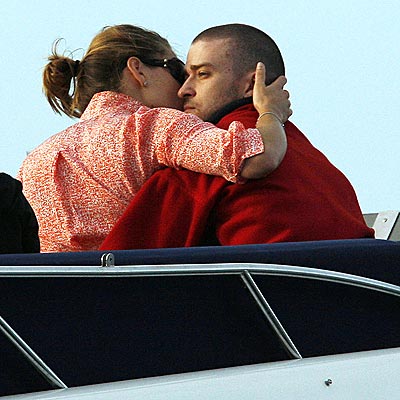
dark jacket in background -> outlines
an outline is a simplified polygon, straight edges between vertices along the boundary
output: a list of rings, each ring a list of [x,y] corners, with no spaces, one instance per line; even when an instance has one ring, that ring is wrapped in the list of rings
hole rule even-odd
[[[40,246],[38,232],[38,223],[33,210],[28,202],[22,192],[22,186],[21,182],[4,173],[0,173],[0,253],[32,253],[40,251]]]

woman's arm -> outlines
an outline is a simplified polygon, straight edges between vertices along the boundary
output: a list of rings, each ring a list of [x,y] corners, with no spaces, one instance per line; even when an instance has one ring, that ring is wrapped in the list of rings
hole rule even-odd
[[[258,63],[256,70],[253,94],[253,103],[259,114],[256,126],[262,136],[264,147],[264,152],[255,156],[246,159],[241,170],[241,177],[249,179],[255,179],[265,177],[277,168],[280,164],[286,152],[287,146],[286,135],[284,129],[284,124],[292,113],[290,108],[289,93],[283,88],[287,81],[285,77],[281,76],[270,85],[265,86],[265,67],[262,63]]]
[[[265,70],[261,64],[256,72],[256,80],[254,90],[254,103],[259,113],[273,112],[278,118],[271,114],[266,114],[258,120],[257,128],[246,129],[241,122],[232,122],[227,130],[220,129],[209,123],[203,121],[195,115],[183,113],[177,110],[155,108],[141,114],[136,122],[151,131],[153,145],[148,147],[155,150],[155,157],[158,163],[178,169],[183,168],[212,175],[219,175],[230,181],[235,182],[240,177],[251,179],[261,178],[277,167],[284,156],[286,149],[286,136],[283,128],[278,120],[286,121],[291,112],[287,93],[283,88],[287,78],[280,77],[272,84],[266,87],[264,82]]]

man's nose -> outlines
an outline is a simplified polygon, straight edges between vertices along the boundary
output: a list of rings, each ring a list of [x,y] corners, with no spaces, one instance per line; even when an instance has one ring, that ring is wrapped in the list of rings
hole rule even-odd
[[[188,81],[187,79],[183,84],[178,91],[178,95],[180,98],[193,97],[195,94],[195,92],[193,88]]]

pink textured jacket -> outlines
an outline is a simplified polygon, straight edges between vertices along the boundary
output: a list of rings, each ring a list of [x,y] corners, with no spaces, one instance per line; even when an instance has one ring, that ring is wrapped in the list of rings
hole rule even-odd
[[[94,96],[78,123],[51,137],[30,153],[21,166],[18,178],[22,181],[25,195],[35,212],[39,223],[41,250],[45,252],[76,251],[97,249],[144,182],[157,170],[165,166],[188,169],[222,176],[231,181],[235,181],[244,159],[263,152],[262,138],[256,129],[246,130],[241,123],[232,123],[227,130],[222,130],[191,115],[175,110],[164,108],[149,109],[127,95],[111,92],[101,92]]]

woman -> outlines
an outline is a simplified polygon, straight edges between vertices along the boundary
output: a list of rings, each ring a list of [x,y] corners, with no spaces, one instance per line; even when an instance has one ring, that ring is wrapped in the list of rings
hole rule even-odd
[[[181,168],[222,176],[235,182],[239,175],[243,178],[258,178],[270,172],[280,160],[271,167],[269,149],[278,149],[282,157],[286,150],[286,138],[281,124],[291,113],[287,92],[283,91],[284,77],[274,85],[265,88],[262,69],[256,76],[255,93],[255,105],[261,117],[256,129],[245,130],[241,123],[233,123],[226,132],[191,115],[181,112],[182,102],[176,94],[185,77],[183,63],[177,59],[168,42],[157,34],[131,25],[118,25],[103,29],[93,40],[82,60],[78,61],[57,54],[57,41],[43,75],[44,91],[51,106],[58,113],[62,112],[71,117],[81,117],[79,122],[51,137],[29,154],[20,169],[19,178],[23,183],[24,191],[38,218],[42,252],[96,250],[117,219],[146,180],[157,170],[165,166]]]

